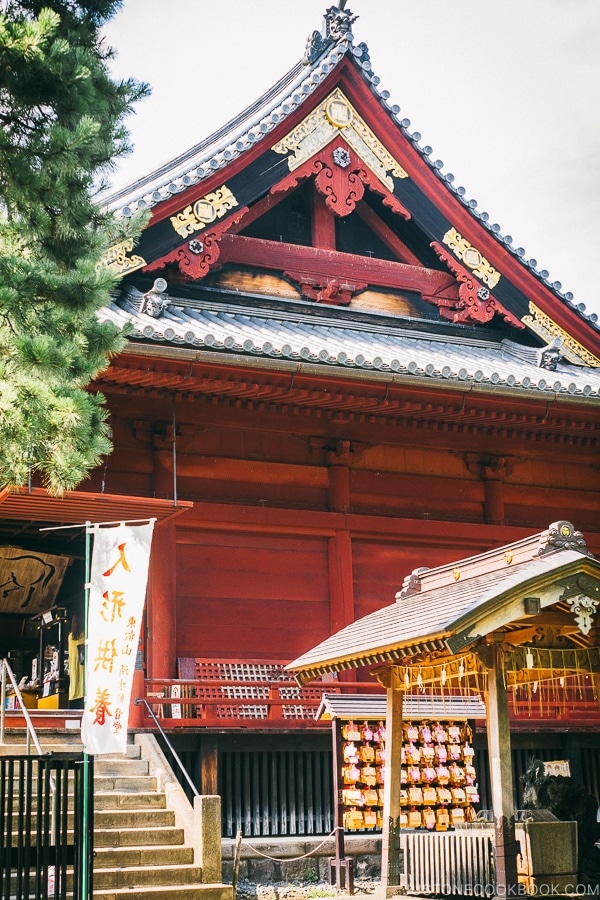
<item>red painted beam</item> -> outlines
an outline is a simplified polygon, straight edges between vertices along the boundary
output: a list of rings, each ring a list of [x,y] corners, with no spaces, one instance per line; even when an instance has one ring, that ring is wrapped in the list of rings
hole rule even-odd
[[[438,295],[455,286],[455,279],[447,272],[385,260],[366,258],[352,254],[228,234],[224,234],[220,242],[220,263],[235,263],[270,269],[302,271],[307,274],[324,277],[337,278],[395,289],[408,290],[430,295]]]

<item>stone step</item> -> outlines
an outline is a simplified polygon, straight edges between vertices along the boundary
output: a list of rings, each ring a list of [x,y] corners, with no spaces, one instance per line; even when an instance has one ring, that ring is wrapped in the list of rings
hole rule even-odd
[[[137,808],[136,798],[140,798],[139,808],[159,807],[163,804],[157,803],[150,798],[163,796],[156,791],[156,779],[147,775],[144,780],[134,786],[122,784],[123,779],[94,779],[94,805],[96,810],[119,809],[124,808],[133,809]],[[38,811],[38,799],[37,794],[33,793],[30,799],[29,810],[33,815]],[[69,792],[68,796],[69,806],[73,807],[73,793]],[[14,781],[15,799],[18,794],[18,782]]]
[[[155,776],[147,775],[98,775],[94,774],[94,793],[101,793],[109,791],[117,791],[128,793],[140,791],[144,792],[157,790],[157,782]]]
[[[194,859],[193,848],[180,845],[133,846],[109,847],[98,847],[95,841],[94,871],[101,869],[115,869],[149,867],[172,867],[193,865]]]
[[[94,848],[142,847],[184,845],[184,833],[183,829],[171,826],[138,827],[136,823],[135,827],[128,827],[124,830],[116,829],[99,829],[95,824]]]
[[[120,790],[126,792],[141,790],[156,790],[156,779],[148,773],[148,763],[143,760],[125,760],[120,763],[100,764],[94,771],[94,791]],[[19,779],[20,775],[18,762],[16,763],[13,772],[13,788],[18,794]],[[68,793],[72,793],[71,784],[75,775],[74,771],[71,769],[66,772],[70,788]],[[34,790],[37,770],[37,766],[33,772],[33,784]],[[63,777],[59,769],[55,778]]]
[[[159,887],[136,887],[120,889],[112,889],[98,890],[94,884],[94,900],[233,900],[232,886],[220,884],[202,884],[200,885],[186,885],[180,886],[172,885],[167,889]]]
[[[130,810],[145,809],[159,809],[166,808],[166,800],[164,794],[151,791],[139,791],[134,793],[126,792],[98,792],[94,791],[94,804],[96,810],[119,810],[126,809]]]
[[[80,742],[46,742],[42,739],[41,744],[43,753],[54,753],[58,754],[83,753],[83,746]],[[121,761],[129,759],[141,759],[141,753],[140,747],[135,745],[127,745],[126,754],[103,755],[94,757],[97,765],[102,761]],[[15,743],[6,738],[6,743],[0,746],[0,755],[27,755],[26,745],[23,743]],[[32,744],[28,755],[37,755],[35,748]]]
[[[162,865],[158,866],[151,866],[119,867],[94,869],[94,897],[98,891],[113,888],[149,887],[178,885],[199,885],[201,881],[201,869],[193,865]]]
[[[94,847],[106,850],[128,847],[177,847],[184,844],[184,833],[183,829],[171,826],[155,827],[146,828],[142,827],[130,827],[122,831],[118,829],[99,829],[95,825],[94,834]],[[67,824],[67,843],[74,843],[73,821]],[[20,830],[12,829],[12,846],[17,846],[21,834]],[[32,822],[32,827],[35,827],[35,822]]]
[[[138,827],[157,828],[175,826],[175,816],[174,811],[166,808],[154,809],[109,809],[104,810],[96,809],[94,819],[95,829],[102,829],[108,831],[130,829]]]
[[[94,763],[94,773],[95,777],[104,777],[114,775],[122,776],[126,775],[133,776],[141,776],[148,775],[149,769],[149,765],[147,760],[123,757],[117,757],[111,758],[99,757]]]
[[[94,809],[98,812],[129,810],[141,810],[166,809],[165,795],[152,790],[146,791],[99,791],[94,788]],[[37,811],[37,797],[33,796],[30,811],[34,816]]]

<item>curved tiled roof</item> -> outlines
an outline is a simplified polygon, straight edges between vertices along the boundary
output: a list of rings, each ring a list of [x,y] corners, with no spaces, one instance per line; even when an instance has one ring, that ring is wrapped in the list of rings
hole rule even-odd
[[[355,45],[350,26],[353,20],[350,11],[335,10],[337,16],[347,16],[348,28],[336,38],[330,36],[321,40],[322,51],[309,62],[305,59],[297,64],[260,98],[216,132],[186,152],[160,167],[148,175],[107,198],[104,204],[118,215],[128,217],[139,209],[148,209],[200,182],[241,155],[270,133],[278,124],[306,102],[314,91],[345,57],[350,58],[377,99],[398,128],[413,144],[428,166],[471,214],[511,253],[563,302],[600,332],[600,323],[597,313],[587,313],[585,304],[574,302],[573,293],[563,290],[560,282],[550,280],[548,270],[538,267],[537,259],[527,258],[525,248],[514,245],[512,236],[502,234],[500,225],[492,222],[487,212],[478,210],[476,200],[467,197],[466,188],[454,185],[454,175],[443,171],[445,163],[432,157],[432,147],[421,144],[421,134],[417,131],[410,132],[411,121],[402,115],[399,106],[390,102],[390,92],[380,88],[380,78],[373,72],[366,43]]]
[[[467,623],[474,629],[474,622],[486,609],[502,601],[517,589],[548,579],[551,575],[554,581],[558,576],[583,560],[585,556],[576,550],[565,549],[535,558],[492,572],[484,572],[469,579],[407,596],[348,625],[287,665],[287,671],[306,673],[312,678],[316,672],[332,671],[346,667],[339,663],[349,662],[356,666],[372,661],[378,654],[392,652],[399,657],[414,655],[422,645],[443,640]],[[589,564],[598,567],[597,560]]]
[[[540,368],[532,347],[529,354],[523,352],[524,348],[509,341],[478,340],[458,335],[429,333],[404,329],[387,322],[381,325],[359,320],[355,313],[351,321],[331,316],[315,317],[302,312],[199,301],[187,305],[186,301],[173,298],[158,318],[137,310],[135,302],[116,300],[102,310],[101,317],[120,327],[127,325],[131,328],[129,339],[257,357],[324,364],[334,367],[386,372],[440,379],[458,384],[470,383],[535,391],[544,395],[555,394],[597,398],[600,394],[600,369],[583,368],[561,363],[552,371]]]

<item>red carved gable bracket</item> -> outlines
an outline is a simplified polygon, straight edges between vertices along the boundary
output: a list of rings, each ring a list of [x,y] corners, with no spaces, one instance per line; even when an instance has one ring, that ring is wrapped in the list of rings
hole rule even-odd
[[[296,187],[300,181],[313,176],[316,188],[323,197],[329,210],[339,217],[344,217],[353,212],[358,202],[363,198],[366,186],[383,198],[383,203],[395,213],[409,220],[411,215],[395,196],[370,170],[362,160],[342,138],[339,137],[319,152],[277,184],[270,189],[273,194]]]
[[[441,295],[437,292],[432,294],[423,294],[423,299],[438,306],[441,317],[456,323],[466,323],[473,322],[484,323],[490,321],[496,313],[512,325],[523,330],[524,324],[494,298],[488,288],[481,284],[474,278],[473,274],[457,262],[453,256],[437,242],[432,242],[431,246],[439,257],[448,267],[456,277],[458,284],[458,297],[454,299]]]
[[[203,278],[213,269],[217,268],[221,252],[219,242],[222,236],[230,230],[235,230],[235,227],[248,212],[248,207],[243,207],[233,216],[205,231],[145,267],[146,272],[162,271],[167,264],[174,263],[178,266],[180,274],[187,280],[199,280]]]

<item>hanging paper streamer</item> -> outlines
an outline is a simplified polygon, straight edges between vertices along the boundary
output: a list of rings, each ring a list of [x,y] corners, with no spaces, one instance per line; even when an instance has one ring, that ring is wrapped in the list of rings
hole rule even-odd
[[[154,520],[144,525],[122,525],[108,528],[95,527],[90,583],[86,671],[86,694],[81,730],[85,750],[90,754],[125,753],[131,692],[145,597],[150,550]]]

